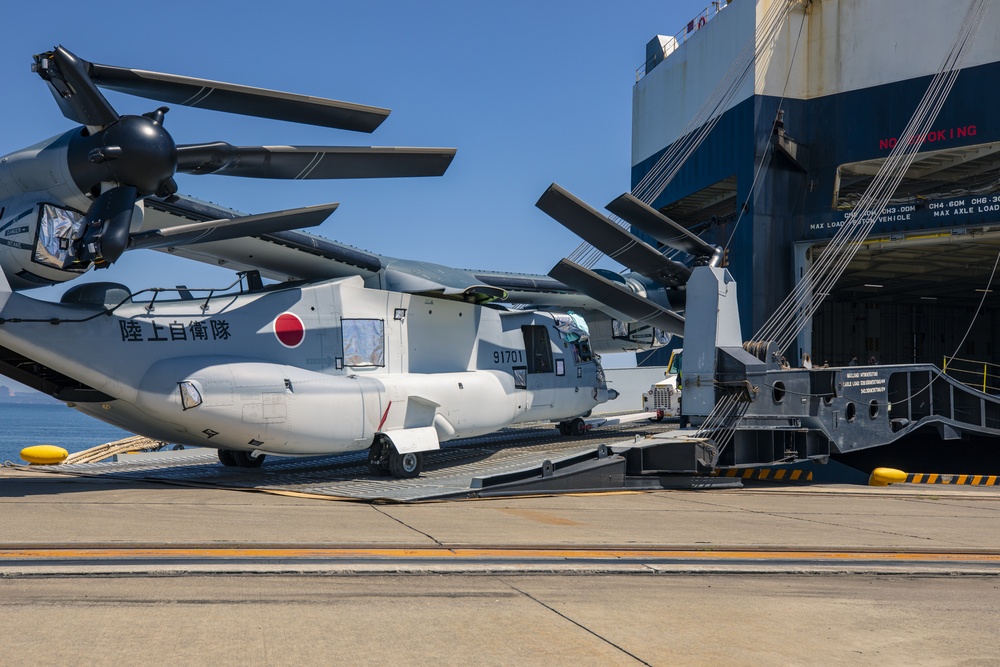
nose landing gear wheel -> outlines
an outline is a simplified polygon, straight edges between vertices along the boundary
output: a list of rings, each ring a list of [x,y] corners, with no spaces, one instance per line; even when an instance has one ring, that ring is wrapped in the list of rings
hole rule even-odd
[[[223,465],[227,467],[233,467],[237,465],[234,450],[220,449],[218,451],[218,458]]]

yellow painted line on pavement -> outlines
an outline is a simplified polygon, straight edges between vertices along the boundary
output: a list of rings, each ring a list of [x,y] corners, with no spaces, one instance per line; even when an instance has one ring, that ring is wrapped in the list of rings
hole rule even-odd
[[[985,552],[843,551],[776,550],[604,549],[484,548],[193,548],[148,548],[111,547],[107,548],[35,548],[0,548],[0,561],[35,560],[73,560],[163,558],[314,558],[337,559],[377,558],[398,559],[540,559],[561,560],[676,559],[710,561],[733,560],[772,561],[776,560],[839,561],[851,560],[872,561],[886,560],[902,562],[1000,562],[1000,552]]]

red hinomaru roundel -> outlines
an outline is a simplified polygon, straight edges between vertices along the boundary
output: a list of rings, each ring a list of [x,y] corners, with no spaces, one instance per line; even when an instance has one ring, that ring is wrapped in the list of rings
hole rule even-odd
[[[304,325],[301,319],[296,315],[290,312],[286,312],[279,315],[274,321],[274,333],[279,342],[284,346],[290,348],[294,348],[300,345],[304,339],[305,333]]]

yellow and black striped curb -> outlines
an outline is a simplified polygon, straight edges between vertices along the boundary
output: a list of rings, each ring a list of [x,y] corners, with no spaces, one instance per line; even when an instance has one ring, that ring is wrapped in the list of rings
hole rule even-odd
[[[952,474],[922,473],[906,473],[899,470],[888,468],[876,468],[871,474],[868,485],[875,486],[886,486],[890,484],[910,483],[915,484],[936,484],[986,486],[997,486],[1000,476],[994,475]]]
[[[751,480],[784,481],[794,481],[798,482],[813,481],[813,472],[800,469],[790,469],[780,468],[776,469],[760,468],[737,469],[732,469],[713,471],[712,476],[746,479]]]

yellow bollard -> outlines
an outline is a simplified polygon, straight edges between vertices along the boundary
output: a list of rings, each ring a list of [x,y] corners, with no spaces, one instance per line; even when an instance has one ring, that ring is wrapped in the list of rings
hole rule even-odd
[[[68,456],[68,451],[60,447],[52,445],[38,445],[25,448],[20,451],[20,457],[24,460],[32,464],[47,465],[58,464],[65,460]]]
[[[868,481],[870,486],[887,486],[894,483],[904,483],[907,479],[907,473],[896,469],[879,467],[873,470]]]

